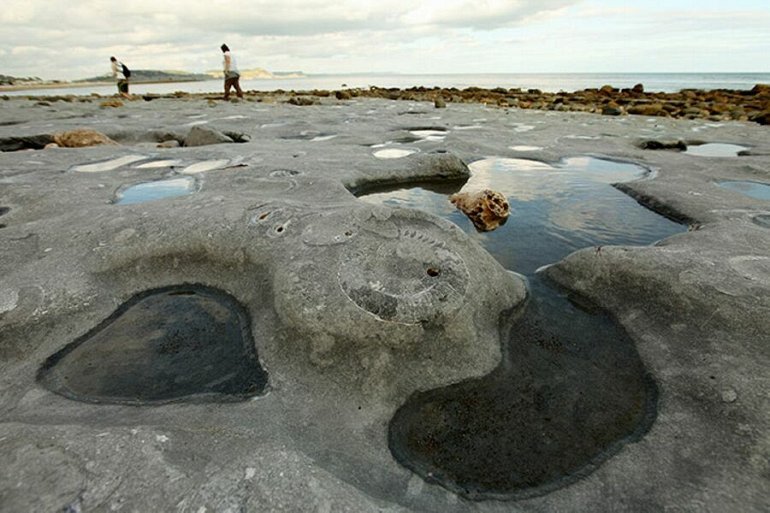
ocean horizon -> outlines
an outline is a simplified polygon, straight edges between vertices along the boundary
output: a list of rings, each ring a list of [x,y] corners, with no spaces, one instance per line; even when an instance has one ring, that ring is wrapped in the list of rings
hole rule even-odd
[[[757,84],[770,84],[770,73],[747,72],[743,73],[503,73],[411,74],[389,73],[327,74],[311,74],[297,78],[252,79],[241,81],[242,90],[271,91],[337,90],[348,88],[368,88],[374,86],[385,88],[435,87],[464,89],[469,87],[538,89],[545,92],[569,92],[609,85],[618,88],[630,88],[641,82],[647,92],[677,92],[683,89],[718,89],[749,90]],[[166,94],[180,91],[190,93],[219,93],[222,89],[222,79],[213,79],[204,81],[182,82],[147,83],[131,84],[131,94]],[[14,96],[39,95],[88,95],[92,93],[109,96],[115,92],[115,84],[106,84],[35,88],[1,91],[1,95]]]

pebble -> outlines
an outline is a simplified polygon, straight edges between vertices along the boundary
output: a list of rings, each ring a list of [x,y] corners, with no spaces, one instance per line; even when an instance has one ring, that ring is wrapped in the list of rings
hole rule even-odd
[[[736,391],[732,389],[727,389],[723,391],[722,390],[721,397],[723,402],[728,403],[732,403],[736,401],[738,396]]]

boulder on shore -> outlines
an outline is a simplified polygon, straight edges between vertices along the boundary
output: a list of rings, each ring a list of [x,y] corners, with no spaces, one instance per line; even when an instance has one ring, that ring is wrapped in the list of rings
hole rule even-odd
[[[190,131],[184,141],[184,146],[189,147],[201,146],[224,143],[230,143],[234,142],[233,139],[215,129],[197,126],[194,126]]]
[[[97,131],[90,129],[77,129],[54,134],[54,142],[61,147],[75,148],[102,145],[116,145],[117,143],[105,135]]]

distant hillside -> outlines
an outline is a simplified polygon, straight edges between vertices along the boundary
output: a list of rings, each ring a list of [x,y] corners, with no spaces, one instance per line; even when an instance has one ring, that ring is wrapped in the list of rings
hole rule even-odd
[[[306,76],[301,71],[283,72],[271,72],[262,68],[253,68],[251,69],[240,69],[239,71],[242,79],[246,80],[255,79],[293,78],[301,78]],[[206,72],[209,78],[223,78],[223,72],[220,70],[212,70]]]
[[[138,70],[131,69],[131,74],[130,81],[135,83],[144,82],[172,82],[209,80],[211,77],[206,74],[192,73],[184,71]],[[74,81],[76,82],[108,82],[114,80],[111,74],[98,76]]]
[[[11,76],[0,74],[0,85],[15,85],[31,83],[35,83],[44,82],[38,77],[23,77],[25,78]]]

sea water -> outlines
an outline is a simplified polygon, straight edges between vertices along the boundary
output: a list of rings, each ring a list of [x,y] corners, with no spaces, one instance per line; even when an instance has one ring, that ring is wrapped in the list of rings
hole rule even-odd
[[[406,88],[423,86],[461,89],[469,87],[539,89],[545,92],[574,91],[590,88],[597,88],[608,84],[618,88],[630,88],[641,82],[648,92],[676,92],[686,88],[701,89],[727,89],[748,90],[758,83],[770,83],[770,73],[556,73],[540,74],[518,73],[493,73],[491,74],[329,74],[309,75],[299,78],[284,78],[241,80],[241,86],[244,90],[271,91],[280,89],[288,91],[321,89],[334,90],[349,88],[389,87]],[[219,79],[194,82],[131,84],[131,94],[166,94],[178,91],[190,93],[217,93],[223,91],[223,82]],[[103,85],[3,91],[3,95],[87,95],[94,93],[109,95],[116,93],[116,86],[112,83]]]

